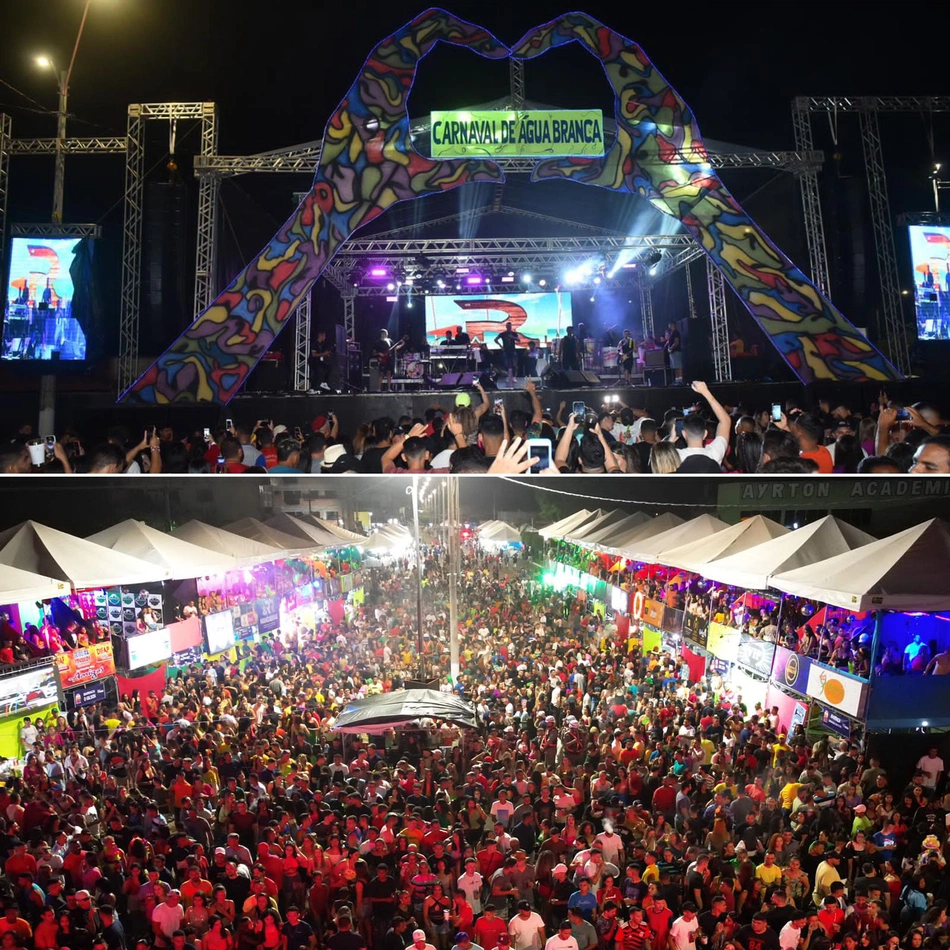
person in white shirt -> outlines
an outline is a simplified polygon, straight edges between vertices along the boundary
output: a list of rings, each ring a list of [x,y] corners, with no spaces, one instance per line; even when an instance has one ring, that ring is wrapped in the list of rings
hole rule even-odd
[[[484,884],[484,879],[477,869],[477,861],[473,858],[467,858],[465,864],[465,872],[457,879],[457,888],[465,895],[472,907],[475,915],[482,914],[481,896]]]
[[[779,941],[781,950],[797,950],[803,937],[808,915],[803,911],[796,911],[790,920],[782,928],[779,934]]]
[[[545,944],[544,950],[579,950],[577,940],[572,935],[572,926],[570,920],[566,919],[560,922],[558,929],[558,933],[547,940]]]
[[[38,731],[31,721],[30,717],[25,717],[20,732],[20,740],[24,752],[32,752],[34,742],[36,742]]]
[[[539,914],[531,910],[530,904],[525,900],[520,900],[518,904],[518,913],[509,921],[508,930],[511,937],[513,950],[540,950],[546,939],[544,924],[543,920]]]
[[[938,785],[944,769],[944,763],[941,757],[939,756],[937,747],[931,747],[926,756],[921,757],[917,764],[916,768],[924,773],[924,786],[931,790],[935,790]]]
[[[184,911],[180,903],[180,891],[174,889],[169,891],[165,900],[157,905],[152,914],[152,929],[156,939],[156,947],[172,947],[172,936],[176,930],[180,930],[184,919]]]
[[[697,916],[697,906],[691,902],[684,902],[682,906],[682,915],[672,923],[670,931],[671,950],[695,950],[696,936],[700,928]]]
[[[677,449],[681,462],[692,455],[701,455],[709,457],[721,464],[727,451],[731,432],[731,419],[725,409],[711,393],[705,382],[695,381],[690,385],[694,391],[705,398],[717,419],[716,435],[708,446],[704,445],[706,426],[704,419],[697,413],[686,418],[683,425],[683,436],[688,444],[686,449]]]

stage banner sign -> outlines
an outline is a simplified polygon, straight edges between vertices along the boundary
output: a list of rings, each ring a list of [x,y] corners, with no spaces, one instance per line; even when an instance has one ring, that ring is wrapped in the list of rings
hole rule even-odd
[[[513,157],[532,158],[602,156],[605,150],[603,116],[601,110],[535,110],[518,112],[502,110],[498,111],[435,111],[431,113],[431,157],[436,158],[471,158]]]
[[[233,628],[236,639],[241,640],[250,639],[258,634],[258,614],[256,608],[257,600],[249,603],[236,604],[231,608],[233,619]]]
[[[829,731],[833,732],[846,738],[850,738],[852,729],[850,720],[846,717],[828,708],[822,707],[821,718],[822,725],[826,727]]]
[[[79,648],[69,653],[56,654],[55,661],[61,685],[64,690],[96,681],[115,674],[116,670],[111,643],[97,643],[85,648]]]
[[[684,614],[683,629],[683,634],[685,639],[695,645],[705,650],[707,649],[708,640],[707,629],[707,621],[705,617],[688,612]]]
[[[803,695],[808,695],[807,687],[809,676],[809,669],[812,661],[806,656],[802,656],[783,647],[777,646],[775,652],[775,660],[773,664],[772,681]]]
[[[65,694],[69,708],[73,710],[105,701],[107,696],[106,681],[102,680],[85,687],[80,687]]]
[[[657,601],[647,599],[643,599],[642,613],[639,618],[643,622],[660,629],[664,629],[664,617],[665,605]]]

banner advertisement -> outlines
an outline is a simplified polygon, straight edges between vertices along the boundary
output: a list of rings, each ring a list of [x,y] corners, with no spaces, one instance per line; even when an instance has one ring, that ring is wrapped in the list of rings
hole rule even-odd
[[[314,602],[314,584],[310,583],[297,588],[293,591],[294,603],[288,603],[289,608],[306,606]]]
[[[692,651],[684,644],[682,648],[681,657],[687,666],[689,675],[689,682],[692,684],[702,681],[705,675],[706,667],[706,660],[704,656],[697,654]]]
[[[656,601],[645,598],[642,602],[643,606],[640,618],[643,622],[660,629],[664,629],[664,615],[665,605]]]
[[[616,613],[627,613],[629,605],[629,593],[621,588],[610,585],[610,605],[612,610]]]
[[[647,654],[659,649],[660,645],[660,632],[650,627],[642,627],[642,650],[643,654]]]
[[[32,710],[43,708],[58,701],[57,683],[53,663],[35,667],[13,675],[0,678],[0,716],[27,713]]]
[[[813,663],[809,666],[806,689],[807,695],[828,706],[838,709],[855,718],[859,719],[863,717],[868,684],[831,668],[817,663]]]
[[[130,671],[168,659],[172,654],[171,632],[167,627],[159,630],[129,638],[127,642],[128,652],[128,667]]]
[[[775,659],[773,664],[772,677],[773,681],[803,695],[808,695],[807,686],[810,666],[812,662],[809,657],[799,655],[783,647],[777,646],[775,650]]]
[[[193,648],[202,646],[203,642],[200,619],[196,616],[170,625],[166,628],[169,632],[171,640],[171,649],[173,653],[181,653]]]
[[[705,617],[694,613],[686,612],[683,621],[683,634],[686,640],[703,649],[707,649],[708,640],[707,629],[707,621]]]
[[[168,668],[166,664],[162,664],[154,670],[143,675],[136,675],[127,677],[117,674],[116,679],[118,694],[120,698],[130,698],[136,691],[140,697],[148,696],[150,692],[154,692],[157,697],[162,697],[166,685]]]
[[[92,682],[115,674],[116,670],[111,643],[96,643],[84,648],[78,648],[70,653],[56,654],[55,661],[62,689],[66,689]]]
[[[728,663],[737,663],[738,649],[740,637],[740,631],[734,628],[718,622],[710,622],[707,628],[707,650],[713,656]]]
[[[101,680],[88,686],[82,686],[65,692],[67,707],[73,710],[106,701],[107,696],[106,680]]]
[[[280,607],[280,598],[276,597],[264,598],[257,601],[257,611],[259,630],[262,634],[278,629],[280,625],[280,619],[279,615]]]
[[[830,709],[822,707],[821,718],[822,725],[826,727],[829,731],[833,732],[845,738],[850,738],[852,725],[850,720],[845,716]]]
[[[729,661],[712,657],[707,662],[707,667],[710,673],[725,677],[729,672],[732,665]]]
[[[222,611],[206,615],[204,620],[207,644],[207,651],[208,655],[214,655],[228,649],[234,645],[235,639],[232,611],[227,609]]]
[[[431,154],[432,158],[540,157],[599,156],[604,155],[604,131],[602,110],[535,110],[520,112],[501,110],[485,111],[432,111],[431,116]]]
[[[237,640],[244,640],[252,638],[259,633],[258,616],[256,605],[257,601],[248,603],[236,604],[231,607],[234,635]]]
[[[741,634],[739,641],[737,656],[736,660],[737,664],[759,675],[767,678],[771,675],[773,656],[775,647],[773,643],[757,639],[748,634]]]

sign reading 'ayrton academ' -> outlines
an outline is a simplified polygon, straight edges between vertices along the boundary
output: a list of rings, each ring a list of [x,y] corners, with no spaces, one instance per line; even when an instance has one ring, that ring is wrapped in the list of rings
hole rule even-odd
[[[431,112],[431,154],[433,158],[500,157],[591,157],[604,155],[604,132],[602,111],[598,110],[490,111]]]

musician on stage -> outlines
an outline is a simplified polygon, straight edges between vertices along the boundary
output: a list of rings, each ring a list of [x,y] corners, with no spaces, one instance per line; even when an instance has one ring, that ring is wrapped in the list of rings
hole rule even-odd
[[[379,339],[373,343],[372,351],[376,356],[379,372],[380,391],[392,391],[392,380],[396,353],[405,346],[408,338],[404,338],[398,342],[394,342],[389,336],[387,328],[382,328]]]
[[[567,326],[565,336],[560,340],[559,355],[560,361],[563,371],[573,370],[580,371],[579,352],[579,345],[573,326]]]
[[[505,331],[498,334],[495,340],[496,344],[502,347],[504,363],[507,373],[508,382],[513,384],[517,367],[517,344],[519,340],[519,334],[514,331],[512,323],[507,321]]]
[[[636,342],[633,338],[629,329],[625,329],[621,340],[619,344],[619,358],[623,373],[625,382],[630,383],[635,362],[637,355],[637,346]]]
[[[674,321],[668,324],[668,331],[664,347],[666,351],[669,365],[674,370],[674,383],[680,386],[683,382],[683,362],[682,339]]]
[[[339,379],[340,375],[335,343],[329,340],[327,334],[324,330],[318,330],[316,338],[311,350],[310,359],[310,387],[315,390],[319,389],[324,390],[339,389]]]
[[[588,337],[585,324],[583,322],[579,322],[574,329],[574,334],[577,342],[577,346],[579,366],[581,370],[589,369]]]
[[[470,338],[464,327],[461,327],[454,337],[453,345],[460,347],[469,347],[471,344]]]

